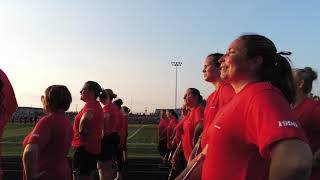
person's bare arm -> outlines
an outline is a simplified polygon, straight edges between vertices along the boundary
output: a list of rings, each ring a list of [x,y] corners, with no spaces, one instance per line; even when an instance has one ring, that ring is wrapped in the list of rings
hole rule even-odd
[[[311,173],[312,163],[312,153],[308,144],[298,139],[290,139],[288,140],[283,140],[278,142],[272,147],[271,152],[271,163],[269,173],[269,180],[308,180]]]
[[[25,148],[23,154],[23,167],[25,171],[26,179],[29,180],[34,179],[37,173],[38,159],[38,152],[39,146],[36,144],[28,144]]]
[[[197,142],[203,130],[203,122],[201,121],[198,123],[197,124],[195,128],[194,134],[193,135],[192,144],[194,147]]]
[[[93,117],[93,116],[92,112],[88,111],[89,112],[85,112],[82,116],[80,120],[79,127],[79,132],[80,136],[86,136],[88,133],[88,123]]]
[[[181,152],[182,148],[182,142],[180,141],[177,146],[177,147],[174,152],[172,156],[171,163],[172,163],[172,167],[175,168],[176,167],[179,154]]]
[[[200,142],[200,138],[199,136],[197,143],[195,144],[191,153],[188,160],[188,164],[195,158],[196,158],[199,153],[201,150]]]
[[[41,179],[45,172],[42,172],[38,173],[38,168],[37,170],[38,164],[38,157],[39,145],[37,144],[28,144],[25,148],[23,154],[22,160],[23,162],[23,167],[25,171],[26,180],[34,180]]]
[[[104,114],[104,129],[109,126],[110,116],[110,114],[106,112]],[[103,130],[103,136],[105,132]]]
[[[170,138],[170,140],[173,140],[175,138],[176,134],[176,128],[174,128]]]

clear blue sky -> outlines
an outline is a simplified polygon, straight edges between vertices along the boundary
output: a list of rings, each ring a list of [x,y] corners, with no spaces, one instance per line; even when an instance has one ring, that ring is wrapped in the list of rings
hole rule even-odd
[[[68,86],[73,96],[73,102],[70,110],[75,110],[77,105],[79,109],[83,104],[79,99],[79,91],[86,80],[94,80],[98,82],[105,88],[110,88],[123,99],[126,105],[132,106],[134,112],[143,112],[146,106],[149,113],[156,108],[174,108],[175,69],[169,64],[178,55],[183,63],[178,72],[178,105],[182,105],[182,96],[187,87],[197,87],[205,97],[214,90],[212,86],[202,80],[202,72],[203,60],[207,54],[214,52],[224,52],[231,41],[243,33],[258,33],[266,36],[273,40],[279,50],[293,51],[291,58],[294,67],[312,66],[316,71],[320,69],[318,61],[320,49],[318,43],[320,39],[320,14],[319,9],[320,3],[316,1],[277,0],[259,1],[235,1],[223,0],[217,1],[161,0],[120,0],[114,1],[108,0],[98,1],[76,0],[67,1],[63,0],[23,1],[9,0],[11,1],[0,1],[0,68],[4,70],[10,78],[15,89],[19,105],[26,106],[41,107],[40,98],[47,86],[54,84],[63,84]],[[317,81],[315,90],[319,92],[319,85]]]

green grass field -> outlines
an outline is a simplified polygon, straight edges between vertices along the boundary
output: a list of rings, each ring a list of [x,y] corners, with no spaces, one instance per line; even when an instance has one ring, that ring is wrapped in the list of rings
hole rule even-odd
[[[129,123],[128,136],[128,151],[129,157],[159,157],[159,154],[157,150],[157,141],[158,143],[157,134],[157,130],[156,125],[131,124],[130,124]],[[22,142],[27,134],[34,128],[34,124],[28,124],[8,123],[5,128],[2,141],[2,156],[21,156],[22,152]],[[69,155],[73,154],[71,151]]]

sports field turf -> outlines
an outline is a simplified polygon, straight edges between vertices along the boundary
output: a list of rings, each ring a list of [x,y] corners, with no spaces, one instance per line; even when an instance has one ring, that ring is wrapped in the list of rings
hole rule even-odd
[[[158,139],[157,138],[157,130],[156,125],[133,124],[129,124],[128,135],[128,151],[129,157],[158,157],[157,144]],[[5,128],[2,141],[2,156],[21,156],[22,152],[22,148],[21,144],[25,137],[33,128],[35,124],[28,124],[8,123]]]

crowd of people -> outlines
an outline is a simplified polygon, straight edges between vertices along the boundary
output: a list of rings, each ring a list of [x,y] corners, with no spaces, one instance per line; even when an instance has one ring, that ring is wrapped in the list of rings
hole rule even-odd
[[[292,52],[279,52],[272,41],[265,36],[254,34],[245,34],[231,42],[225,54],[216,53],[208,55],[204,60],[203,73],[204,80],[212,84],[215,89],[204,102],[199,91],[194,88],[188,88],[184,96],[184,104],[182,108],[182,116],[179,122],[174,124],[174,128],[170,125],[171,117],[162,112],[162,118],[158,126],[159,150],[163,162],[158,167],[167,166],[171,167],[168,179],[184,180],[188,179],[193,180],[199,179],[208,180],[233,180],[237,179],[256,180],[281,180],[285,179],[292,180],[320,179],[320,102],[312,98],[311,93],[313,80],[317,79],[317,74],[310,66],[303,69],[293,69],[290,64],[289,56]],[[171,134],[173,128],[175,133]]]
[[[30,180],[54,180],[58,179],[63,180],[79,180],[92,179],[94,172],[98,171],[100,180],[117,179],[123,179],[123,167],[127,161],[127,155],[128,117],[130,109],[124,105],[121,99],[113,100],[118,96],[110,89],[102,89],[98,83],[93,81],[87,81],[81,90],[81,100],[85,102],[84,106],[74,119],[73,127],[66,112],[69,108],[72,100],[71,94],[67,87],[63,85],[53,85],[47,88],[41,98],[44,110],[46,114],[38,121],[34,128],[25,138],[22,145],[23,149],[22,159],[23,165],[23,179]],[[8,79],[4,73],[0,70],[0,108],[1,137],[5,125],[17,108],[17,104],[13,89]],[[69,166],[67,155],[72,145],[74,151],[72,161],[72,170]],[[2,173],[0,179],[2,179]]]
[[[215,90],[207,99],[205,103],[199,90],[195,88],[189,88],[185,91],[181,120],[173,110],[161,110],[161,118],[158,130],[160,155],[162,156],[162,166],[170,164],[171,168],[168,179],[186,180],[184,179],[223,180],[245,179],[250,180],[281,180],[285,179],[294,180],[319,179],[320,153],[320,142],[318,137],[320,133],[320,102],[314,100],[309,96],[312,89],[312,82],[317,78],[317,74],[310,66],[303,69],[292,69],[289,58],[290,52],[279,52],[272,41],[265,36],[254,34],[247,34],[239,37],[231,42],[225,54],[214,53],[205,57],[203,70],[204,80],[212,84]],[[123,103],[111,89],[103,89],[96,81],[87,81],[81,90],[81,100],[85,102],[84,108],[76,115],[72,126],[66,113],[72,100],[71,95],[67,87],[63,85],[52,85],[46,89],[41,99],[46,115],[39,120],[35,127],[23,142],[23,179],[41,179],[82,180],[91,179],[93,172],[98,171],[100,179],[123,179],[122,172],[127,156],[126,140],[127,136],[129,108],[122,106]],[[0,138],[6,123],[17,108],[17,104],[11,84],[5,74],[0,70]],[[72,161],[72,168],[68,167],[67,154],[72,145],[74,149]],[[117,166],[117,173],[112,169],[115,162]]]

